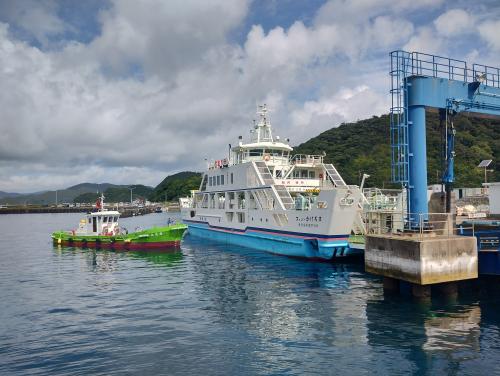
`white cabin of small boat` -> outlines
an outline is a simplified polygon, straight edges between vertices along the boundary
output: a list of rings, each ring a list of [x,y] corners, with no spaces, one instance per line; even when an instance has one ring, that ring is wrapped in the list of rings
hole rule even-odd
[[[96,212],[88,213],[85,217],[80,220],[77,230],[75,230],[75,234],[80,235],[101,235],[106,236],[117,235],[121,232],[118,221],[121,214],[117,211],[112,211],[103,209]],[[104,208],[104,197],[102,194],[97,203],[97,208],[99,209]]]
[[[89,213],[83,218],[80,221],[79,226],[75,233],[81,235],[115,235],[119,234],[120,230],[119,224],[118,222],[120,214],[118,211],[111,211],[105,210],[103,211]]]

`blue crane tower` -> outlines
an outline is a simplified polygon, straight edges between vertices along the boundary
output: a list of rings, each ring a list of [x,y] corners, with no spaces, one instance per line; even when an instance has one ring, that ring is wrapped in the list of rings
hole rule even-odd
[[[390,52],[391,64],[390,76],[392,101],[390,111],[390,125],[392,180],[397,183],[401,183],[407,194],[407,218],[408,227],[418,226],[419,220],[428,221],[427,180],[426,126],[426,109],[435,109],[439,111],[443,137],[443,170],[442,181],[446,188],[447,211],[450,212],[450,194],[454,176],[454,134],[453,117],[460,112],[480,116],[500,116],[500,69],[488,66],[476,64],[469,65],[463,61],[416,52],[399,51]]]

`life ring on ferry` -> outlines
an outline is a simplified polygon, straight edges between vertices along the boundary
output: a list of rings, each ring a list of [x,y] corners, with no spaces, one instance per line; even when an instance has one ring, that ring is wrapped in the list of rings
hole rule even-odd
[[[265,154],[263,158],[265,161],[269,161],[270,159],[270,158],[269,154]]]

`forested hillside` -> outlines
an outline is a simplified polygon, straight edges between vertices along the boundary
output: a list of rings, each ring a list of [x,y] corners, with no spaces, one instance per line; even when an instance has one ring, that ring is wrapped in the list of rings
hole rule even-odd
[[[149,197],[151,201],[169,201],[176,200],[180,197],[185,196],[189,196],[191,190],[198,189],[201,182],[201,173],[185,171],[172,175],[166,177],[154,190]]]
[[[359,184],[363,173],[371,174],[370,178],[366,182],[366,186],[389,187],[391,178],[389,135],[389,115],[384,115],[352,123],[343,124],[338,127],[326,131],[295,148],[295,153],[316,154],[326,152],[326,162],[334,164],[340,172],[348,184]],[[488,173],[488,181],[500,181],[500,121],[466,116],[456,117],[455,126],[457,130],[455,166],[456,181],[455,186],[466,187],[480,186],[484,179],[484,170],[476,167],[482,159],[494,159],[490,167],[493,171]],[[431,112],[427,112],[427,143],[428,165],[428,184],[439,183],[441,142],[438,114]]]

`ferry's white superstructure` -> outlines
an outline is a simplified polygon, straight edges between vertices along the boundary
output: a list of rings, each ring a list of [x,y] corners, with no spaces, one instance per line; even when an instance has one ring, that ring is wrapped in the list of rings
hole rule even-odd
[[[324,163],[324,155],[293,155],[292,146],[273,136],[265,105],[259,107],[259,121],[253,125],[251,142],[243,143],[241,136],[237,146],[230,148],[230,155],[226,158],[210,162],[208,170],[203,176],[199,191],[194,191],[191,198],[181,199],[182,220],[188,225],[190,234],[246,246],[284,255],[310,258],[329,259],[351,255],[359,250],[349,248],[348,239],[356,216],[361,195],[359,187],[347,185],[333,165]]]

